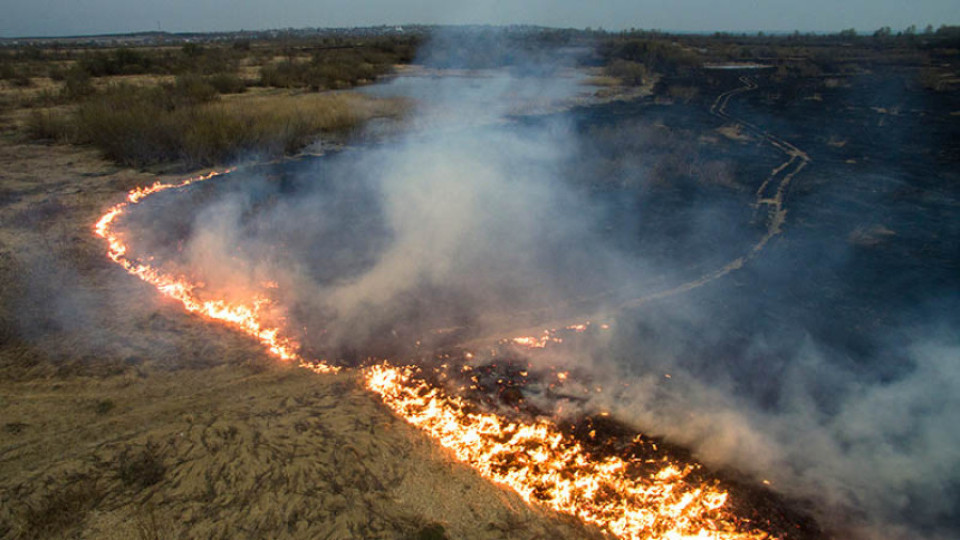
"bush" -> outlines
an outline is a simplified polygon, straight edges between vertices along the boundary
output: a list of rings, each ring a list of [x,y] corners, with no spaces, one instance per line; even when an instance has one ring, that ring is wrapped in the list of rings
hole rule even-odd
[[[261,70],[261,85],[283,88],[309,88],[315,91],[327,89],[341,89],[348,88],[373,80],[379,76],[390,72],[396,58],[381,50],[370,48],[358,49],[323,49],[315,53],[311,62],[295,62],[289,60],[265,66]]]
[[[281,88],[293,88],[299,86],[306,86],[301,82],[299,71],[303,68],[300,68],[292,62],[287,61],[276,64],[264,66],[261,70],[261,85],[265,86]]]
[[[109,53],[98,51],[89,54],[81,58],[78,62],[79,67],[93,77],[140,74],[151,72],[159,68],[154,60],[153,56],[132,48],[119,48]]]
[[[126,165],[140,166],[177,159],[178,142],[177,137],[178,127],[175,123],[188,120],[168,113],[175,111],[174,102],[165,89],[155,88],[146,89],[128,86],[116,86],[93,98],[80,104],[75,114],[79,141],[90,143],[99,148],[107,158]]]
[[[51,140],[59,142],[78,142],[76,126],[69,117],[61,113],[55,113],[48,110],[34,110],[27,119],[26,124],[26,130],[29,137],[41,140]]]
[[[207,78],[207,82],[220,94],[233,94],[246,92],[247,88],[246,84],[239,76],[229,73],[218,73]]]
[[[0,80],[7,80],[16,77],[17,73],[14,67],[11,62],[5,61],[0,61]]]
[[[177,76],[174,85],[166,88],[169,97],[173,100],[167,103],[167,107],[172,109],[184,105],[194,105],[211,101],[215,99],[218,93],[215,87],[206,79],[196,74],[190,73]]]
[[[64,99],[70,101],[78,100],[89,96],[95,93],[95,89],[91,81],[91,78],[87,72],[76,67],[69,70],[64,76],[64,85],[60,91],[60,96]]]
[[[604,70],[607,75],[620,79],[625,84],[631,86],[641,86],[648,75],[646,67],[642,64],[631,61],[618,59],[607,65]]]
[[[701,58],[696,52],[682,47],[670,41],[654,39],[628,39],[624,40],[612,40],[600,46],[600,52],[609,65],[618,60],[625,60],[644,64],[650,70],[666,74],[682,74],[701,64]]]
[[[672,98],[688,103],[699,95],[699,88],[695,86],[675,85],[671,85],[667,91],[668,95]]]

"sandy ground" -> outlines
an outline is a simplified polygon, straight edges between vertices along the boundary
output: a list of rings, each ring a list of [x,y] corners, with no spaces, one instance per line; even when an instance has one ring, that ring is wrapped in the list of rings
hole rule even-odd
[[[107,261],[90,227],[105,207],[120,200],[127,189],[156,180],[150,174],[117,168],[87,149],[19,143],[16,133],[8,129],[0,137],[0,424],[0,538],[583,538],[597,535],[572,520],[526,506],[517,496],[487,482],[388,411],[357,384],[354,373],[322,376],[276,363],[247,338],[189,315]]]

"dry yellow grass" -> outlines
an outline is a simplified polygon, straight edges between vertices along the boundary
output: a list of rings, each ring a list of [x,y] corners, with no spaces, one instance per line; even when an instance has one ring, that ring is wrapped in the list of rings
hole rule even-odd
[[[37,109],[19,121],[35,138],[91,144],[101,150],[106,157],[121,164],[142,166],[180,161],[190,167],[207,166],[254,159],[269,159],[297,152],[320,138],[340,140],[350,136],[372,118],[402,116],[408,105],[402,100],[375,98],[353,93],[254,92],[229,96],[206,103],[196,103],[211,96],[195,97],[191,89],[119,86],[93,97],[69,110]]]
[[[305,130],[316,133],[347,128],[376,117],[401,117],[409,108],[409,103],[399,99],[381,99],[350,92],[320,93],[265,92],[229,96],[217,103],[207,104],[205,108],[242,119],[255,125],[263,126],[267,133],[278,126],[288,126],[302,123]]]

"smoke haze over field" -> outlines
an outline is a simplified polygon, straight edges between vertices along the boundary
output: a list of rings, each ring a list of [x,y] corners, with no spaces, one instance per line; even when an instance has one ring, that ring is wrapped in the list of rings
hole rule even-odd
[[[847,234],[863,217],[857,209],[824,226],[830,205],[793,200],[786,233],[741,270],[692,291],[616,312],[622,302],[691,279],[743,254],[764,231],[749,219],[753,187],[783,156],[756,143],[733,151],[762,165],[748,170],[682,141],[697,140],[697,131],[673,136],[639,116],[591,130],[577,124],[606,110],[521,119],[508,117],[532,98],[571,96],[578,88],[548,68],[535,77],[483,72],[404,89],[419,98],[422,130],[380,145],[350,149],[319,160],[289,165],[295,172],[279,180],[268,168],[238,175],[237,181],[196,188],[194,207],[177,207],[174,216],[194,213],[181,264],[213,289],[249,292],[272,280],[283,316],[304,329],[306,347],[353,360],[369,355],[401,354],[434,329],[452,330],[457,339],[488,335],[505,316],[533,310],[542,318],[572,315],[556,307],[582,297],[601,298],[590,309],[610,308],[618,323],[594,348],[560,351],[552,360],[584,369],[609,389],[584,406],[608,409],[640,429],[692,448],[700,459],[717,466],[732,466],[772,482],[774,489],[810,500],[820,516],[843,535],[870,538],[951,538],[960,530],[960,427],[960,354],[950,262],[910,271],[943,279],[899,298],[882,280],[853,289],[868,268],[910,259],[894,250],[927,241],[928,255],[950,247],[935,238],[955,237],[956,230],[909,229],[915,206],[897,219],[880,192],[871,203],[902,237],[890,241],[891,257],[850,244]],[[657,146],[680,149],[682,165],[697,172],[690,185],[664,185],[657,172],[678,167]],[[897,192],[908,180],[848,175],[842,188]],[[170,213],[179,203],[159,196],[131,219],[134,226]],[[923,211],[955,212],[956,192],[945,191]],[[169,247],[180,239],[142,236],[135,243]],[[902,313],[871,330],[875,314]],[[757,179],[739,176],[758,167],[765,172]],[[687,116],[685,122],[710,122],[709,118]]]

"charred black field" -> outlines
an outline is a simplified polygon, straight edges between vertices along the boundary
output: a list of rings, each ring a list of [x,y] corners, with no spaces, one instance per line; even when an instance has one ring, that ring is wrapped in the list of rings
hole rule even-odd
[[[256,299],[268,328],[280,328],[303,358],[357,373],[383,363],[410,367],[415,381],[464,402],[465,410],[522,423],[547,419],[593,460],[624,459],[634,477],[654,477],[663,462],[689,465],[688,485],[722,485],[743,530],[785,539],[860,538],[950,538],[960,532],[957,413],[960,303],[960,103],[954,33],[893,37],[810,36],[770,37],[564,34],[470,31],[462,42],[443,31],[423,38],[413,64],[367,88],[367,95],[412,101],[410,111],[335,135],[337,145],[310,145],[308,152],[268,162],[258,158],[214,179],[156,193],[130,209],[118,225],[131,259],[189,279],[199,299]],[[419,530],[403,517],[358,534]],[[151,314],[146,334],[171,328]],[[470,527],[441,516],[434,519],[464,533]],[[125,369],[139,369],[140,357],[125,356]],[[548,503],[551,494],[536,492],[526,500]],[[148,452],[177,451],[148,441]],[[164,485],[164,468],[150,484]]]

